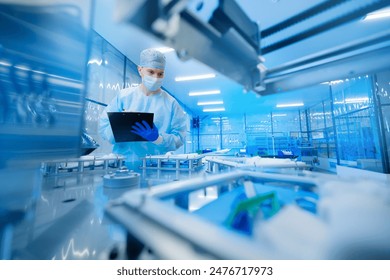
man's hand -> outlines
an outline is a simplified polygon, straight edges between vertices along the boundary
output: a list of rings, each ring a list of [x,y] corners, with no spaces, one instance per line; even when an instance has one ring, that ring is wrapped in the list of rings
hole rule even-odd
[[[131,132],[132,132],[140,136],[146,140],[149,141],[155,141],[159,137],[159,133],[157,127],[156,127],[153,122],[153,128],[151,128],[149,124],[144,120],[143,119],[142,124],[136,121],[135,125],[132,126],[132,128]]]

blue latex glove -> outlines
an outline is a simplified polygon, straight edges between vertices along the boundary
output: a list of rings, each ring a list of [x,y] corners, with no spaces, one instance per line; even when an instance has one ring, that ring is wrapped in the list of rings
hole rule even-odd
[[[132,128],[131,132],[132,132],[140,136],[146,140],[149,141],[154,141],[158,139],[159,133],[157,128],[153,123],[153,128],[151,128],[149,124],[145,121],[143,119],[142,124],[136,121],[135,125],[132,126]]]

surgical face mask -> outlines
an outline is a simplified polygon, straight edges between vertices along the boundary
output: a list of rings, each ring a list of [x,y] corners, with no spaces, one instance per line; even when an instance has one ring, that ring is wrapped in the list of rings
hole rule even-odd
[[[142,82],[147,89],[151,91],[155,91],[161,87],[163,79],[161,78],[156,78],[151,76],[145,75],[144,75],[142,79]]]

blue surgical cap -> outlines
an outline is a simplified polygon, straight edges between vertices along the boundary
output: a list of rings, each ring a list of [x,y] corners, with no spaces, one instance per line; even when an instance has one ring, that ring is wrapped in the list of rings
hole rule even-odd
[[[160,69],[164,70],[165,68],[166,60],[164,54],[159,51],[155,49],[150,48],[142,51],[140,55],[140,62],[139,66],[151,68]]]

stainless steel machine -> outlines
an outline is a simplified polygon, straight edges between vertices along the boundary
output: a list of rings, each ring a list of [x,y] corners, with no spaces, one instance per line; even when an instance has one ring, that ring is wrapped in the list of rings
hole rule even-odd
[[[44,1],[36,2],[26,1],[0,2],[0,21],[2,27],[0,33],[0,89],[1,93],[0,116],[0,258],[10,258],[10,249],[13,227],[22,220],[28,218],[40,193],[41,182],[40,165],[43,160],[73,157],[78,157],[81,153],[81,131],[83,124],[84,94],[86,82],[86,67],[91,14],[91,1]]]
[[[264,55],[276,52],[281,49],[292,46],[301,42],[360,19],[369,13],[388,6],[389,0],[372,0],[353,2],[348,0],[324,1],[276,24],[264,30],[257,23],[252,21],[235,0],[191,1],[184,0],[170,1],[134,1],[118,0],[116,15],[118,21],[135,25],[156,38],[173,47],[182,60],[195,58],[242,85],[245,89],[254,91],[261,95],[274,94],[333,80],[346,78],[350,76],[370,73],[388,68],[389,54],[389,31],[387,30],[337,46],[291,61],[285,61],[280,65],[269,67],[264,59]],[[297,31],[268,45],[262,44],[270,36],[289,28]],[[322,14],[327,14],[329,19],[323,19]]]

